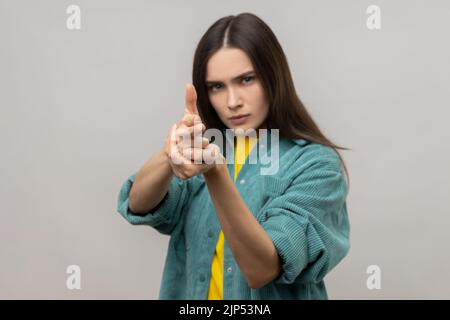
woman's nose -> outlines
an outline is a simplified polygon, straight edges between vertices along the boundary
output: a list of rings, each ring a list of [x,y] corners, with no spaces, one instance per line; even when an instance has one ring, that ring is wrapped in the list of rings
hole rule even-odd
[[[233,109],[241,105],[242,103],[242,102],[237,91],[234,89],[229,89],[228,92],[227,101],[227,105],[229,109]]]

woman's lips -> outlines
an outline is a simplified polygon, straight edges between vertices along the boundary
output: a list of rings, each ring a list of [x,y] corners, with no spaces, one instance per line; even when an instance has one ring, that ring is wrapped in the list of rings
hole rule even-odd
[[[240,125],[246,122],[249,117],[249,115],[247,115],[245,116],[239,118],[231,119],[229,120],[235,125]]]

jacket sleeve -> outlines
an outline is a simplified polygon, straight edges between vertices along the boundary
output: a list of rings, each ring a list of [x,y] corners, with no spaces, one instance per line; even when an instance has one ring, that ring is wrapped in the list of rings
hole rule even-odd
[[[345,199],[347,194],[347,184],[341,169],[339,159],[331,157],[318,159],[303,166],[299,175],[295,177],[284,187],[282,183],[274,183],[272,188],[285,188],[275,197],[263,208],[259,219],[262,226],[270,236],[277,250],[282,262],[282,269],[277,278],[272,281],[277,284],[290,284],[294,282],[307,283],[319,283],[331,269],[339,263],[348,252],[350,247],[349,236],[350,230]]]
[[[154,228],[163,234],[170,235],[177,224],[180,222],[183,209],[186,205],[189,198],[187,180],[182,180],[175,175],[172,179],[168,191],[164,197],[157,206],[147,213],[142,215],[134,213],[129,209],[129,193],[135,178],[136,173],[129,177],[123,184],[118,195],[117,210],[127,221],[133,225],[148,225]]]

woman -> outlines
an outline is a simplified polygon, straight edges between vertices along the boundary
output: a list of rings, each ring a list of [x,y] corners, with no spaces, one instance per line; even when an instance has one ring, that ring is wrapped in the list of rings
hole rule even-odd
[[[164,148],[151,158],[137,173],[130,176],[121,188],[118,201],[118,212],[132,224],[147,224],[160,232],[171,236],[160,291],[160,299],[328,299],[324,281],[325,275],[342,260],[349,250],[349,225],[345,199],[349,190],[345,178],[347,171],[337,149],[344,149],[330,142],[321,132],[297,96],[285,55],[273,32],[260,18],[248,13],[221,18],[209,28],[200,41],[195,53],[193,71],[193,85],[187,85],[185,115],[170,131]],[[215,143],[200,136],[211,129],[224,134],[226,138],[223,150]],[[259,160],[275,156],[275,169],[264,173],[262,161],[249,161],[256,155]],[[229,129],[237,134],[229,140]],[[268,140],[262,139],[264,131]]]

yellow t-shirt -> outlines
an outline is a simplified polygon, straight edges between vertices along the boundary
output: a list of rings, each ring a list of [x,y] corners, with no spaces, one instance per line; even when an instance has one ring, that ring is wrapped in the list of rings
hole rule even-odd
[[[210,285],[208,292],[208,300],[223,300],[223,272],[224,250],[224,237],[222,229],[219,234],[214,256],[212,261]],[[235,138],[235,153],[234,162],[235,166],[234,175],[234,181],[236,181],[238,174],[248,155],[257,141],[257,137],[239,136]]]

